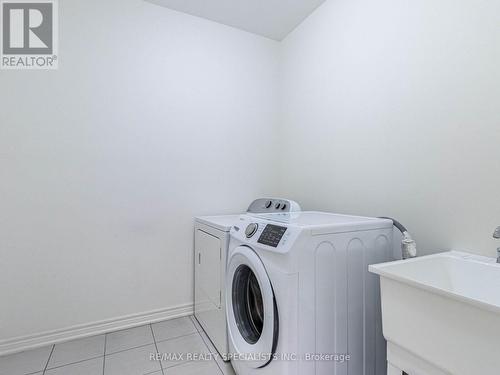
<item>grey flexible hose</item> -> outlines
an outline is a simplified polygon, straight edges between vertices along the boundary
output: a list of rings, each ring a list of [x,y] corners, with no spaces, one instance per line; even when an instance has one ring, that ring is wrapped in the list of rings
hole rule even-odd
[[[402,233],[403,239],[401,244],[402,254],[402,259],[406,259],[416,257],[417,253],[416,243],[412,238],[410,234],[407,230],[405,226],[403,226],[400,222],[393,218],[389,217],[378,217],[382,219],[387,219],[392,221],[394,226]]]
[[[403,234],[404,232],[408,232],[406,228],[400,222],[393,218],[389,217],[378,217],[382,219],[387,219],[392,221],[394,226]]]

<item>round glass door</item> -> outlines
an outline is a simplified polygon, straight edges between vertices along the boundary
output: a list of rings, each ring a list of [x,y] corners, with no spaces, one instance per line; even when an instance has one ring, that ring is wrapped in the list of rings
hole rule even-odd
[[[263,263],[255,252],[247,246],[240,246],[231,253],[226,274],[226,309],[230,343],[234,352],[247,367],[254,368],[262,368],[271,362],[276,350],[279,331],[278,311],[272,285]]]
[[[240,265],[236,270],[233,279],[232,297],[233,299],[233,309],[237,326],[242,337],[250,344],[255,344],[261,336],[264,324],[264,308],[262,294],[258,281],[253,271],[247,265]]]

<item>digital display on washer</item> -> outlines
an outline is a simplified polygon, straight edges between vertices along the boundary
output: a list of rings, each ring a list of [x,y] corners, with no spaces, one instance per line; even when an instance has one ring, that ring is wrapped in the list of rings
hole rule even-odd
[[[280,241],[287,229],[286,227],[276,226],[277,225],[267,224],[257,242],[263,244],[274,247],[277,247]]]

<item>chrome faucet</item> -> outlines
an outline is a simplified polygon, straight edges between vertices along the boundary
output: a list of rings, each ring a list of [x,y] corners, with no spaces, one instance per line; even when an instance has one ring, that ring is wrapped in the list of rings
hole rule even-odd
[[[498,227],[497,227],[493,234],[493,238],[498,239],[500,239],[500,226]],[[500,263],[500,247],[498,247],[497,250],[497,263]]]

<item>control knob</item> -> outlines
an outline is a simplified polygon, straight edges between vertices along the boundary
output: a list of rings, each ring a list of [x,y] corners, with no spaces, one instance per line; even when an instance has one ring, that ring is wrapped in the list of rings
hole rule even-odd
[[[247,238],[251,238],[256,232],[258,228],[258,224],[256,223],[251,223],[246,227],[245,234]]]

